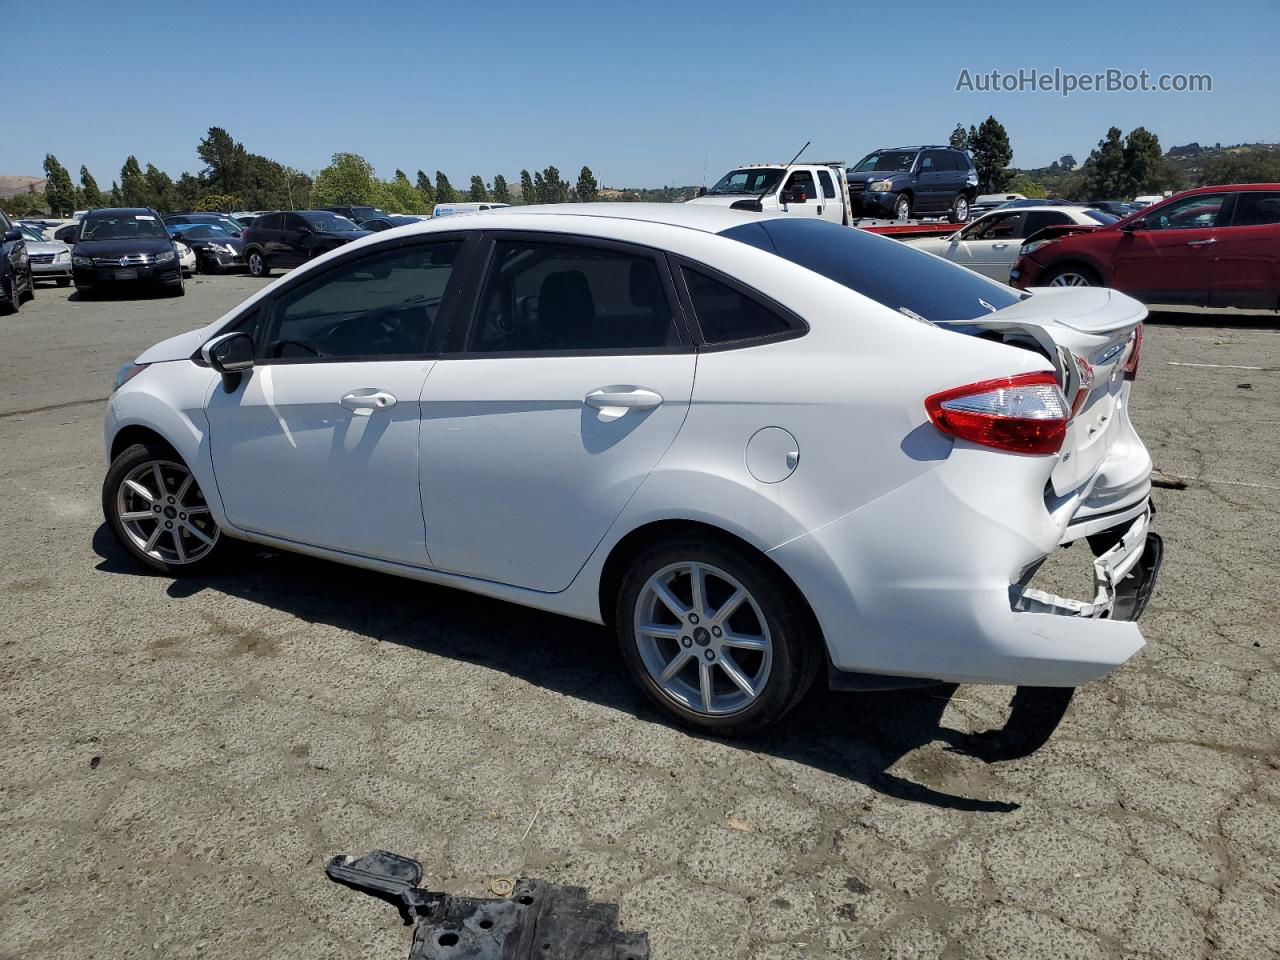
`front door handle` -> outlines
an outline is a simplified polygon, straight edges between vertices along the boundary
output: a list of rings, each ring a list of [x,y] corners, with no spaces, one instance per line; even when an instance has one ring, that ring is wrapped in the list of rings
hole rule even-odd
[[[395,406],[397,398],[390,393],[372,388],[365,388],[347,393],[339,401],[342,406],[358,416],[369,416],[376,410],[384,410]]]
[[[992,247],[993,250],[998,250],[1005,249],[1010,245],[1007,243],[995,243]]]
[[[658,407],[663,401],[662,395],[646,388],[631,386],[610,386],[600,388],[587,394],[584,399],[584,403],[600,411],[611,419],[616,419],[630,410],[649,410]]]
[[[1187,242],[1186,246],[1203,246],[1212,244],[1217,242],[1215,238],[1209,238],[1207,239],[1195,240]]]

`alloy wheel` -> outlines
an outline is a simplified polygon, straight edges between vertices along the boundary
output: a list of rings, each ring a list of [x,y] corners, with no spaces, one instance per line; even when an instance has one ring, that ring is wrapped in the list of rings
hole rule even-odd
[[[763,692],[773,666],[773,642],[768,623],[758,603],[738,580],[717,566],[701,562],[681,562],[668,565],[651,576],[640,591],[634,614],[635,641],[643,665],[662,692],[684,708],[707,717],[737,713],[751,705]]]
[[[166,460],[147,461],[132,470],[118,487],[116,498],[117,515],[124,532],[139,551],[165,563],[175,565],[194,563],[212,550],[218,541],[219,531],[202,493],[189,470],[183,464]]]
[[[1068,271],[1059,274],[1051,279],[1048,285],[1054,287],[1068,287],[1091,286],[1089,280],[1079,273]]]
[[[968,201],[963,197],[957,198],[955,209],[958,221],[964,221],[968,219]]]

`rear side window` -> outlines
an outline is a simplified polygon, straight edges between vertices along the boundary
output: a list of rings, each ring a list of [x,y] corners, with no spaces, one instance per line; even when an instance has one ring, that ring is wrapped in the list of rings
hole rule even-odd
[[[824,199],[833,199],[836,195],[833,178],[829,172],[825,170],[818,170],[818,176],[821,186]]]
[[[815,218],[781,217],[734,226],[719,235],[752,245],[818,273],[889,308],[936,322],[967,321],[1011,305],[1022,299],[1016,291],[942,259],[927,254],[900,242]]]
[[[500,240],[495,243],[487,278],[479,300],[480,312],[469,350],[480,353],[605,351],[621,352],[677,346],[680,342],[668,297],[655,260],[651,256],[592,246],[524,240]]]
[[[283,214],[271,214],[258,218],[252,225],[252,229],[263,230],[276,230],[281,229],[281,225]]]
[[[719,344],[773,336],[790,332],[791,326],[786,320],[754,299],[730,286],[694,269],[683,267],[682,271],[696,317],[705,341],[709,344]]]
[[[1248,226],[1280,224],[1280,193],[1246,191],[1237,195],[1236,206],[1232,222],[1232,226]]]
[[[1054,225],[1069,224],[1073,222],[1067,214],[1051,211],[1034,211],[1027,214],[1024,228],[1021,235],[1028,238],[1044,228]]]

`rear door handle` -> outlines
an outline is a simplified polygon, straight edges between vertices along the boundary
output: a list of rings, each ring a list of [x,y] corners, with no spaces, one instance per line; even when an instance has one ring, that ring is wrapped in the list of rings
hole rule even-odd
[[[382,410],[394,407],[398,399],[390,393],[372,388],[363,388],[348,393],[339,399],[340,404],[358,416],[369,416],[376,410]]]
[[[1195,240],[1187,242],[1186,246],[1200,246],[1209,245],[1217,242],[1215,238],[1209,238],[1207,239]]]
[[[628,410],[649,410],[658,407],[663,401],[662,395],[646,388],[631,386],[610,386],[600,388],[585,395],[584,401],[587,405],[605,412],[615,413],[615,417],[620,416]]]

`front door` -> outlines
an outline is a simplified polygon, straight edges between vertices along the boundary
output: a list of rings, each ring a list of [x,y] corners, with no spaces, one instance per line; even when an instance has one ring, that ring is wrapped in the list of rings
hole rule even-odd
[[[665,259],[650,250],[551,234],[502,234],[495,240],[472,328],[458,355],[441,359],[426,382],[422,403],[421,492],[432,564],[450,572],[552,593],[566,588],[676,436],[687,414],[696,360],[678,317]]]
[[[460,240],[405,243],[340,262],[281,291],[266,304],[256,326],[257,363],[230,391],[217,382],[207,402],[211,452],[218,489],[228,520],[239,528],[300,543],[422,566],[428,566],[418,482],[418,446],[421,391],[435,363],[428,346],[436,320],[443,309]]]
[[[1230,227],[1216,231],[1216,242],[1212,247],[1214,258],[1210,306],[1276,310],[1280,308],[1280,192],[1260,191],[1243,191],[1237,194]]]
[[[789,193],[793,195],[803,194],[805,200],[798,200],[781,205],[784,211],[794,215],[816,217],[820,216],[824,201],[812,172],[807,169],[791,170],[784,184],[781,196]]]
[[[1125,231],[1117,244],[1113,258],[1112,286],[1147,302],[1195,305],[1208,305],[1215,252],[1223,224],[1229,222],[1231,193],[1188,195],[1151,208],[1133,230]]]
[[[959,239],[951,241],[946,252],[948,259],[1002,282],[1008,282],[1009,273],[1020,246],[1027,214],[1019,209],[989,214],[958,233]]]

